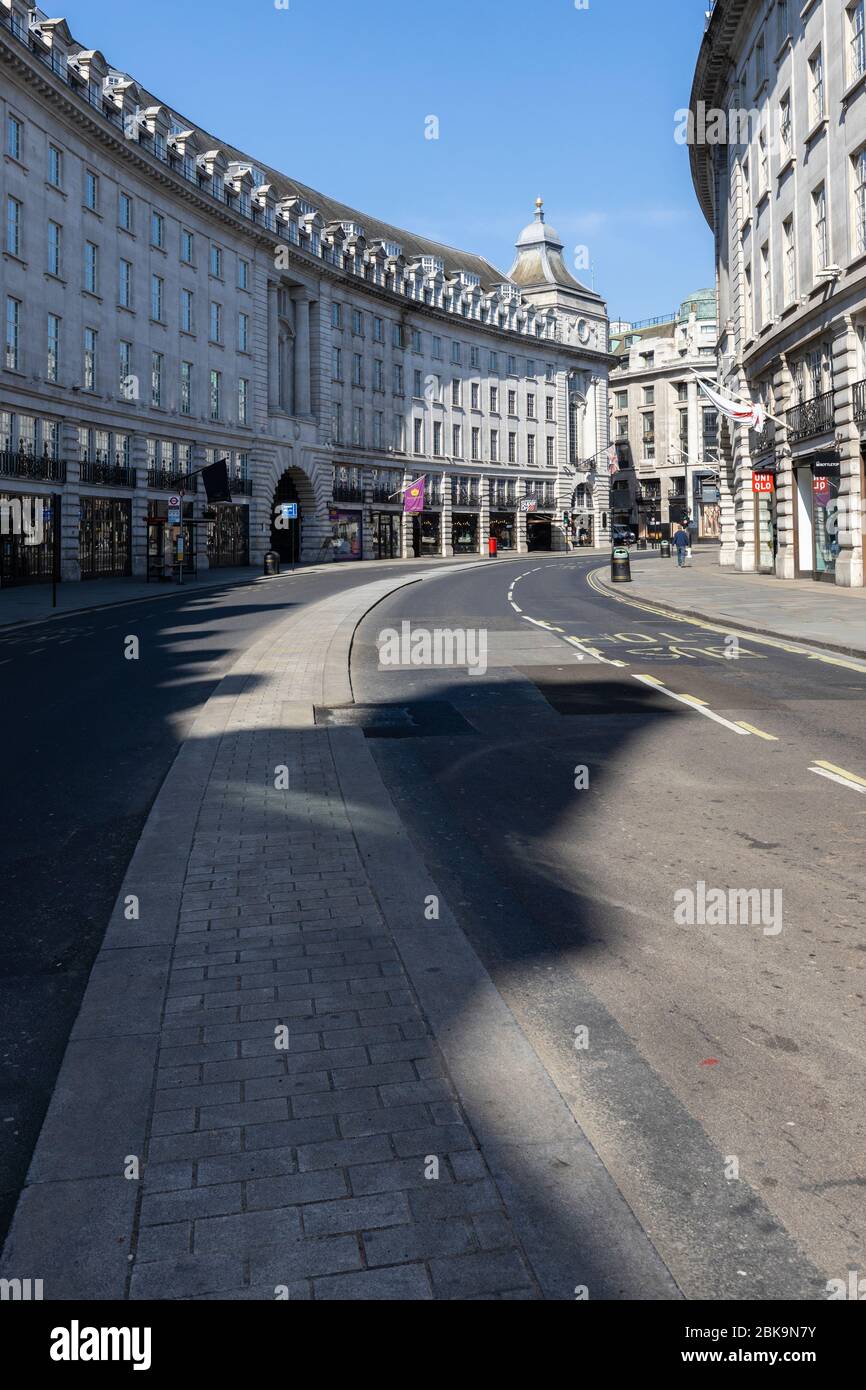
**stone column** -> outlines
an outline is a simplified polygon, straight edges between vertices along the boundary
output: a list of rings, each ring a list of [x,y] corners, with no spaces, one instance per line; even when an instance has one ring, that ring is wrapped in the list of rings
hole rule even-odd
[[[442,506],[440,518],[440,553],[447,558],[453,555],[453,537],[451,479],[449,475],[443,475],[442,484],[443,489],[442,500]]]
[[[406,514],[405,510],[401,510],[400,517],[401,551],[401,559],[413,558],[414,554],[412,543],[413,531],[413,516]],[[401,487],[405,489],[411,481],[411,474],[407,470],[403,476]],[[401,494],[401,509],[404,505],[404,499]]]
[[[836,564],[836,584],[845,587],[863,587],[864,581],[861,480],[862,475],[860,429],[854,418],[853,388],[858,376],[858,352],[857,337],[850,318],[846,316],[837,326],[833,344],[833,367],[836,443],[841,456],[840,471],[840,486],[837,517],[839,551]]]
[[[735,471],[733,427],[730,421],[722,417],[719,440],[720,476],[720,516],[721,538],[720,565],[724,567],[734,567],[737,550],[736,518],[735,511]]]
[[[736,539],[736,550],[734,558],[734,566],[738,571],[746,573],[755,571],[755,499],[752,486],[752,464],[750,452],[749,431],[748,426],[736,424],[735,429],[735,492],[734,496]],[[740,385],[738,393],[745,398],[749,393],[749,385],[744,379]]]
[[[774,398],[773,413],[777,418],[774,428],[775,453],[777,466],[775,485],[776,494],[775,498],[778,546],[776,560],[776,576],[781,579],[794,579],[796,574],[795,526],[796,490],[787,425],[787,411],[791,403],[793,380],[785,354],[779,360],[774,379]]]
[[[302,291],[295,295],[295,340],[294,363],[294,414],[308,417],[311,413],[311,350],[310,327],[310,302],[306,291]]]
[[[195,549],[197,570],[201,573],[208,571],[210,567],[207,552],[207,526],[198,525],[192,528],[194,533],[192,538]],[[195,490],[186,500],[193,500],[193,516],[199,519],[208,503],[200,476],[195,477]],[[191,469],[194,474],[200,469],[206,466],[206,449],[204,445],[194,444],[192,451],[192,460]]]
[[[362,560],[370,560],[374,558],[372,513],[374,508],[373,495],[372,472],[370,468],[363,468],[363,482],[362,538]]]
[[[279,410],[281,405],[280,392],[280,354],[278,312],[278,284],[269,281],[268,286],[268,402],[269,410]]]
[[[479,552],[482,556],[488,554],[488,544],[490,528],[490,514],[489,481],[487,477],[482,475],[479,482],[480,490],[479,533],[478,537]]]
[[[527,528],[527,513],[519,508],[519,503],[520,499],[518,497],[518,505],[516,509],[516,524],[515,529],[516,551],[519,554],[524,554],[528,552]]]
[[[66,462],[66,485],[48,482],[45,487],[52,493],[56,491],[61,494],[60,549],[60,581],[81,581],[80,530],[81,505],[80,490],[80,452],[78,427],[63,419],[60,426],[58,442],[58,458]],[[133,502],[133,534],[131,540],[133,548],[133,572],[138,573],[135,569],[135,506]],[[59,524],[55,515],[53,525]]]
[[[136,486],[132,506],[132,565],[133,575],[140,578],[145,578],[147,573],[147,553],[149,528],[146,521],[148,510],[148,488],[147,445],[146,436],[140,432],[136,432],[131,435],[130,448],[130,461],[136,477]]]

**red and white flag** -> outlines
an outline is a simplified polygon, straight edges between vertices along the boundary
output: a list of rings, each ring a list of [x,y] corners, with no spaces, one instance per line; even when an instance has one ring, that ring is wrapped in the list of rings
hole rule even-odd
[[[620,468],[616,446],[612,445],[608,449],[607,454],[609,467],[608,468],[609,475],[613,475],[619,472]]]
[[[759,433],[763,431],[765,423],[765,409],[761,401],[755,403],[736,400],[721,394],[713,389],[698,376],[698,384],[703,392],[721,414],[738,423],[745,425]]]

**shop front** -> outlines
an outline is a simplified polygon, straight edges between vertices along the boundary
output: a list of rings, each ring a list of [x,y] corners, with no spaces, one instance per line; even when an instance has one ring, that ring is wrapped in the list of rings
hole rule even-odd
[[[331,557],[336,561],[353,561],[362,559],[362,511],[353,509],[345,509],[331,506],[328,510],[328,518],[331,530],[330,542],[328,546]]]
[[[776,506],[777,493],[775,465],[767,465],[752,472],[752,487],[754,499],[755,569],[757,573],[770,574],[775,573],[778,544],[778,532]]]
[[[50,581],[52,577],[55,517],[53,505],[60,505],[59,497],[54,503],[51,496],[26,496],[2,494],[0,498],[0,587],[10,587]]]
[[[373,559],[392,559],[401,557],[401,531],[402,513],[398,511],[380,511],[371,513]]]
[[[516,525],[515,512],[491,512],[489,531],[490,537],[496,539],[498,551],[516,550]]]
[[[452,513],[452,545],[454,554],[478,553],[479,519],[478,514],[468,513]]]
[[[441,526],[441,518],[439,512],[426,512],[413,517],[413,551],[416,557],[420,557],[440,554]]]
[[[249,509],[246,505],[224,504],[213,504],[206,516],[207,526],[207,551],[209,568],[245,566],[249,564]]]
[[[527,513],[527,545],[528,551],[552,551],[552,515]]]
[[[810,577],[820,582],[835,582],[839,543],[838,537],[839,527],[840,464],[838,454],[832,450],[805,460],[795,460],[796,501],[795,505],[797,577]]]
[[[81,579],[87,579],[128,577],[132,572],[132,503],[130,499],[82,496],[80,502],[79,544]]]

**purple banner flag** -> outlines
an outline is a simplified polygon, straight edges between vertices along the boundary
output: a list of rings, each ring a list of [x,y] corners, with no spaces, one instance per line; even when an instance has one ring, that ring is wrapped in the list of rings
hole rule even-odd
[[[423,512],[424,508],[425,478],[422,478],[413,483],[404,492],[404,514],[419,514]]]

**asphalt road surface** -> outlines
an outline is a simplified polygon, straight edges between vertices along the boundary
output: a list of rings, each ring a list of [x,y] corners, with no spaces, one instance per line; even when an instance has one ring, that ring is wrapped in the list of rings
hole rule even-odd
[[[825,1281],[865,1267],[866,1202],[864,861],[866,838],[866,663],[752,638],[736,643],[698,623],[686,623],[597,591],[588,578],[600,561],[542,556],[491,565],[402,591],[373,610],[355,637],[352,674],[358,717],[409,830],[473,944],[686,1298],[826,1298]],[[464,666],[394,666],[395,647],[436,629],[473,630],[487,637],[487,660]]]
[[[126,867],[152,803],[180,745],[199,710],[238,655],[292,608],[391,573],[391,567],[359,566],[337,566],[325,573],[300,573],[269,582],[141,601],[0,632],[0,693],[6,719],[0,809],[0,1241],[5,1236],[90,971]],[[124,659],[125,636],[140,636],[140,660]]]

